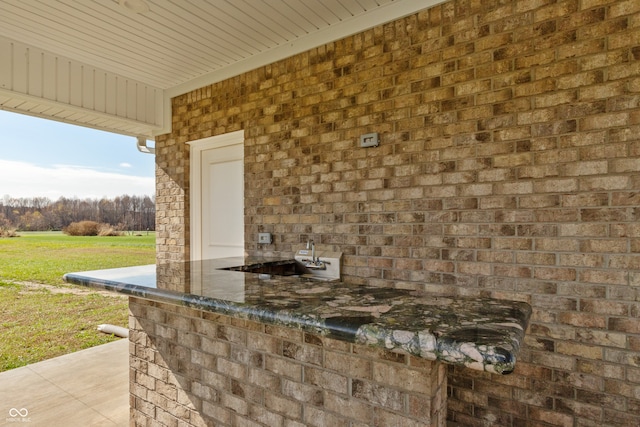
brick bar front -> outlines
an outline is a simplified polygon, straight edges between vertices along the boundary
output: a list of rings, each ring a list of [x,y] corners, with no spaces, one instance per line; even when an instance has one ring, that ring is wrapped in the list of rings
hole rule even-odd
[[[260,323],[196,309],[130,297],[131,357],[131,425],[150,425],[156,423],[169,426],[188,425],[203,426],[392,426],[444,426],[446,422],[446,368],[442,363],[320,336],[289,328]]]

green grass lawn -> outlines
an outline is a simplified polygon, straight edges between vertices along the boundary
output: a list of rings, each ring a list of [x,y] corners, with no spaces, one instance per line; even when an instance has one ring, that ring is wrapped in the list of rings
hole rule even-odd
[[[110,268],[149,264],[155,263],[155,234],[143,232],[141,236],[94,237],[68,236],[58,232],[24,232],[15,238],[0,238],[0,280],[26,281],[56,285],[64,284],[62,277],[65,273]]]
[[[72,237],[59,233],[20,233],[21,237],[13,238],[0,238],[0,339],[0,372],[10,369],[111,341],[115,338],[97,331],[98,324],[108,323],[126,327],[128,322],[127,299],[88,292],[86,288],[65,284],[62,279],[63,273],[148,264],[155,263],[155,234],[143,232],[141,236],[97,237]],[[44,289],[25,285],[20,282],[28,282],[50,285]],[[66,292],[56,292],[57,288]]]

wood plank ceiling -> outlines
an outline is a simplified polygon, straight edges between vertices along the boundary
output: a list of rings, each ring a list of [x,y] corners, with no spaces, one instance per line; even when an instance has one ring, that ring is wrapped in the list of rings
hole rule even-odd
[[[86,112],[94,122],[89,126],[113,128],[107,130],[150,137],[167,131],[167,102],[170,97],[240,73],[430,6],[439,1],[409,0],[54,0],[0,0],[0,42],[4,41],[6,47],[1,52],[0,63],[8,61],[20,46],[40,52],[46,63],[47,54],[56,60],[60,58],[87,69],[104,73],[106,83],[111,78],[134,82],[141,100],[129,102],[139,113],[126,112],[119,115],[129,122],[128,126],[96,125],[95,116],[109,114],[118,121],[117,107],[112,115],[107,105]],[[45,116],[39,101],[52,103],[63,109],[66,102],[15,89],[21,86],[19,72],[32,73],[29,63],[23,65],[6,65],[5,76],[0,65],[0,108]],[[25,102],[23,107],[16,106],[16,98]],[[71,106],[82,110],[86,102]],[[141,126],[132,126],[132,122],[140,122]],[[138,117],[143,109],[145,119]],[[102,116],[102,123],[111,122]]]

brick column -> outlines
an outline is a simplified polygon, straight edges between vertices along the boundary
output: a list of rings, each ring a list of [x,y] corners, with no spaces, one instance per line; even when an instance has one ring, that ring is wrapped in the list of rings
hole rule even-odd
[[[190,217],[189,204],[189,151],[184,141],[171,135],[164,135],[156,139],[156,226],[157,238],[156,243],[157,261],[160,263],[164,261],[186,261],[190,259],[189,221]]]

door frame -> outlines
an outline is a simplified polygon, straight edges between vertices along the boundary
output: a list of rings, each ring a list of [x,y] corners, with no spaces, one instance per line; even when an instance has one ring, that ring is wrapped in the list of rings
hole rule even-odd
[[[244,130],[241,130],[220,135],[187,142],[190,147],[190,190],[189,194],[190,206],[190,261],[198,260],[202,259],[202,216],[201,218],[202,206],[201,194],[202,188],[202,170],[201,163],[203,151],[233,145],[244,144]]]

